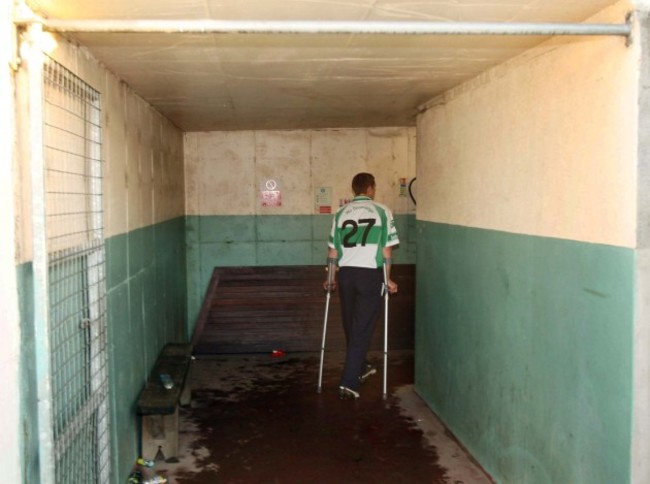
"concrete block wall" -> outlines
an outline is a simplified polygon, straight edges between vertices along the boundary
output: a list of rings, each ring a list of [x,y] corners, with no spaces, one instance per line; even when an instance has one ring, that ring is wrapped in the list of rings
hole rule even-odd
[[[85,49],[59,38],[53,58],[101,93],[102,113],[102,145],[104,205],[104,236],[106,240],[106,273],[112,453],[113,483],[124,482],[139,452],[138,418],[135,412],[136,400],[162,346],[169,341],[186,341],[186,300],[183,141],[182,133],[103,66]],[[24,482],[39,482],[34,343],[30,213],[29,166],[25,157],[21,156],[17,167],[17,253],[16,278],[19,290],[21,349],[20,355],[21,399],[21,426],[24,431],[21,448]],[[19,102],[24,103],[24,92],[20,92]]]
[[[417,267],[417,304],[416,327],[416,389],[477,459],[500,482],[524,483],[553,482],[625,483],[631,481],[635,299],[636,193],[639,47],[619,38],[586,38],[581,40],[555,39],[529,51],[430,102],[418,121],[417,173],[420,192],[417,215]],[[623,1],[589,21],[623,23],[630,5]]]
[[[395,254],[395,263],[415,263],[414,204],[400,186],[400,177],[410,181],[415,173],[415,128],[390,128],[186,133],[185,139],[188,269],[188,320],[193,326],[214,266],[255,266],[324,264],[332,214],[321,214],[316,204],[315,191],[322,187],[331,188],[331,211],[335,212],[341,200],[353,197],[350,185],[353,175],[362,171],[373,172],[377,181],[377,200],[389,206],[395,214],[401,243]],[[281,206],[263,206],[261,196],[269,179],[277,184],[281,198]]]

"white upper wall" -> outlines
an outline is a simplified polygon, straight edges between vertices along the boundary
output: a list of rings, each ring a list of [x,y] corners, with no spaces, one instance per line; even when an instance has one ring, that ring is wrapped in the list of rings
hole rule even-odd
[[[183,136],[181,131],[131,90],[127,85],[106,69],[84,48],[69,43],[59,37],[57,48],[49,55],[101,93],[102,121],[102,145],[104,205],[104,236],[110,237],[184,215],[184,204]],[[19,262],[31,261],[31,230],[30,223],[29,166],[27,158],[23,155],[20,166],[22,193],[19,202]],[[25,96],[26,83],[22,82],[19,100],[19,110],[26,111]],[[21,80],[27,81],[21,72]]]
[[[317,213],[314,190],[320,187],[331,187],[333,211],[339,207],[339,200],[352,197],[350,185],[352,177],[358,172],[365,171],[374,173],[377,183],[377,200],[388,205],[395,213],[405,213],[412,209],[406,197],[399,195],[399,178],[412,178],[415,174],[415,128],[374,128],[370,129],[340,129],[289,131],[253,131],[189,133],[185,135],[186,197],[187,215],[307,215]],[[274,180],[278,185],[281,195],[281,207],[263,207],[261,203],[261,189],[267,180]]]
[[[637,104],[639,57],[638,44],[626,48],[624,39],[616,37],[554,39],[496,68],[430,102],[430,108],[418,119],[418,185],[428,189],[419,191],[417,219],[449,224],[631,247],[635,245]],[[623,1],[605,10],[589,21],[623,23],[630,6]]]

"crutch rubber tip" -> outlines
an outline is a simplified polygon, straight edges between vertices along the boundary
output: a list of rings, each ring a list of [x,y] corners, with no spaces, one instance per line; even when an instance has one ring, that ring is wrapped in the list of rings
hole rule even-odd
[[[318,394],[322,393],[322,389],[323,388],[319,387],[318,386],[317,391]]]

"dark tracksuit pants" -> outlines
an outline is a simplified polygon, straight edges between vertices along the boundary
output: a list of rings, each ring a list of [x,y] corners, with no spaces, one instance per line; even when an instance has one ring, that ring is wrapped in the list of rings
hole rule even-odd
[[[360,384],[358,379],[364,371],[367,354],[373,334],[378,314],[381,304],[381,292],[383,280],[383,274],[382,269],[372,269],[353,267],[341,267],[338,274],[338,282],[343,324],[347,343],[345,362],[340,384],[356,391]]]

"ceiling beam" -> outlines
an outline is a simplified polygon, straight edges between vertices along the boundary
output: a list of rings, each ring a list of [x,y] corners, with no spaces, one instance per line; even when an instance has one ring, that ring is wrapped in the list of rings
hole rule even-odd
[[[499,35],[522,36],[618,36],[629,37],[632,31],[632,26],[630,20],[622,24],[572,23],[516,23],[494,22],[439,22],[417,21],[258,21],[236,20],[69,20],[41,19],[32,17],[27,19],[16,19],[15,24],[22,25],[41,23],[43,29],[52,32],[85,33],[181,33],[204,34],[349,34],[372,35]]]

